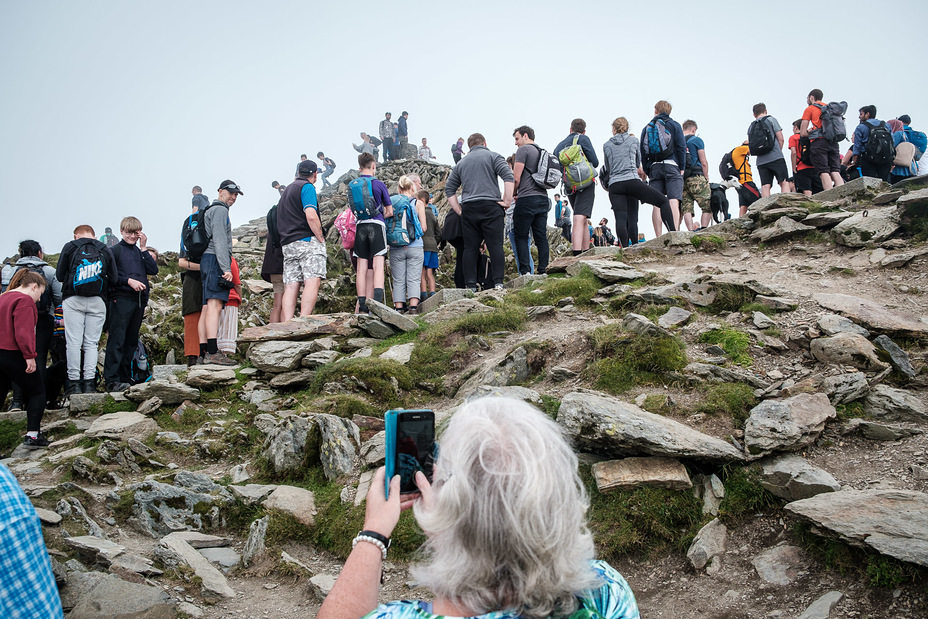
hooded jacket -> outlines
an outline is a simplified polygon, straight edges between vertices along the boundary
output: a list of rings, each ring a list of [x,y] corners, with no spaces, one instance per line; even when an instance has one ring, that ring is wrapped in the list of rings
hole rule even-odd
[[[142,252],[136,244],[131,245],[122,240],[109,250],[113,256],[117,277],[110,282],[110,298],[125,298],[138,300],[140,305],[147,305],[150,289],[147,275],[154,275],[158,273],[158,267],[154,260],[148,252]],[[128,282],[129,279],[134,279],[145,284],[145,290],[138,292],[132,289]]]
[[[62,300],[62,285],[56,277],[55,269],[46,262],[35,256],[27,256],[19,259],[14,265],[4,264],[2,271],[2,286],[5,290],[19,266],[20,267],[41,267],[43,273],[51,288],[52,299],[54,308],[58,306]]]
[[[639,178],[637,171],[641,162],[638,138],[627,133],[613,135],[603,146],[603,153],[606,166],[609,172],[609,184],[622,181],[634,180]]]

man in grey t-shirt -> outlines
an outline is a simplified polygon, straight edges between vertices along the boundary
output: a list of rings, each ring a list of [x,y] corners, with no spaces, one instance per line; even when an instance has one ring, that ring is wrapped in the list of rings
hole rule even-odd
[[[775,144],[772,150],[756,156],[756,165],[762,182],[761,194],[763,198],[770,195],[774,177],[780,186],[781,192],[786,193],[790,191],[788,170],[783,152],[784,138],[781,127],[776,119],[768,114],[764,103],[759,103],[753,106],[753,111],[755,122],[766,123],[775,137]]]
[[[545,273],[549,259],[549,247],[546,231],[546,224],[549,205],[546,189],[535,182],[531,175],[538,171],[541,149],[534,142],[535,132],[530,126],[522,126],[514,130],[513,136],[518,149],[515,155],[513,172],[515,180],[516,201],[513,213],[513,228],[520,275],[532,273],[529,258],[530,249],[528,240],[530,230],[538,249],[538,274]]]

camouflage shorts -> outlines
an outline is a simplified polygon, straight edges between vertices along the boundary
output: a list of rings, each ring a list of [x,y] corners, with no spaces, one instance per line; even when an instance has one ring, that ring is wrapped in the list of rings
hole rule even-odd
[[[700,174],[685,179],[684,183],[683,196],[680,209],[681,215],[687,213],[694,214],[693,202],[698,203],[702,212],[711,212],[710,202],[711,194],[709,184],[705,177]]]
[[[283,245],[284,267],[283,280],[284,284],[298,283],[308,279],[317,278],[326,279],[326,248],[325,244],[314,240],[310,241],[299,240]]]

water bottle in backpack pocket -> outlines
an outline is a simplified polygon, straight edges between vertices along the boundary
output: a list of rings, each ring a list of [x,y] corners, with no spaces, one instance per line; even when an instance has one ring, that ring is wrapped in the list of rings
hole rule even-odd
[[[130,364],[130,383],[137,384],[146,382],[152,379],[152,369],[148,354],[147,349],[141,339],[138,342]]]

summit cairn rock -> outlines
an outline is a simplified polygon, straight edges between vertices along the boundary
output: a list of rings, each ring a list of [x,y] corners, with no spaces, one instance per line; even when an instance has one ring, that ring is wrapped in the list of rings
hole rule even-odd
[[[853,545],[867,547],[897,559],[923,566],[928,566],[928,494],[906,490],[843,490],[838,492],[820,494],[814,497],[788,503],[783,509]]]
[[[710,461],[740,461],[744,459],[743,454],[729,443],[702,433],[665,417],[647,412],[632,404],[594,392],[586,391],[577,391],[568,394],[562,399],[557,421],[580,447],[590,452],[613,457],[623,457],[647,455]]]
[[[811,443],[817,438],[824,428],[826,421],[837,416],[837,411],[831,404],[827,396],[821,393],[811,394],[802,393],[782,400],[767,400],[754,407],[750,412],[744,428],[744,437],[745,447],[751,454],[762,455],[779,450],[795,450]]]

